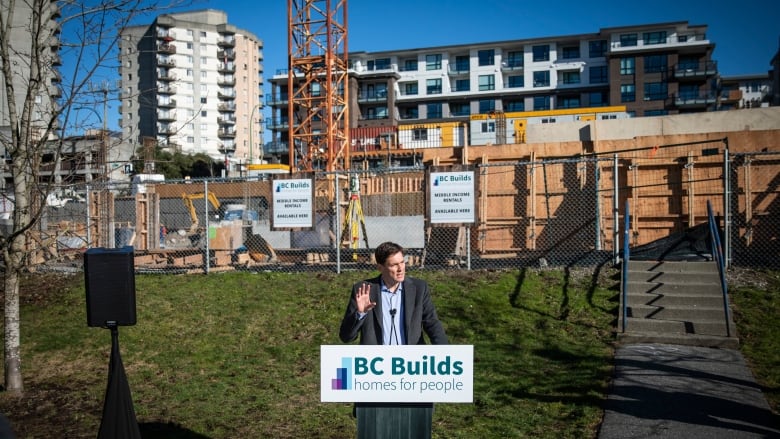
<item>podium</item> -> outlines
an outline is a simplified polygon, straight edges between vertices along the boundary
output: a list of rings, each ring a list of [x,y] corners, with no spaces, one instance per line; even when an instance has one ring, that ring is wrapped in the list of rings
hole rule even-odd
[[[356,403],[355,408],[357,423],[358,439],[431,439],[433,403],[398,403],[394,404],[378,403]]]
[[[357,438],[362,439],[430,439],[432,435],[432,421],[435,403],[473,403],[473,345],[321,345],[321,359],[321,402],[354,402],[354,415],[357,420]]]

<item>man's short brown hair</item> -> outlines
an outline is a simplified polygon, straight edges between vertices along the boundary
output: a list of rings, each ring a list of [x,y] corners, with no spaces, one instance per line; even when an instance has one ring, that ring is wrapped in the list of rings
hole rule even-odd
[[[404,248],[398,244],[391,242],[385,242],[376,247],[375,252],[374,251],[375,259],[377,264],[384,265],[385,262],[389,257],[394,255],[399,252],[403,254]]]

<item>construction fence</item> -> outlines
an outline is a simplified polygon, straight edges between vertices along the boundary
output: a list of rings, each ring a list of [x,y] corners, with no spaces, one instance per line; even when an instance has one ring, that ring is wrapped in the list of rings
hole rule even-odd
[[[36,249],[32,262],[77,264],[85,248],[134,247],[136,272],[201,273],[232,271],[335,271],[373,268],[372,251],[380,242],[393,241],[405,246],[409,269],[481,269],[544,266],[594,265],[620,261],[626,200],[631,210],[629,245],[636,249],[663,240],[686,240],[684,232],[706,222],[708,200],[722,227],[728,265],[780,268],[779,209],[780,153],[743,153],[730,155],[722,139],[710,141],[563,158],[542,158],[531,154],[527,160],[508,163],[485,162],[452,167],[410,168],[298,175],[313,182],[311,228],[274,227],[274,202],[274,177],[175,181],[138,186],[97,183],[70,191],[84,196],[48,207],[31,247]],[[452,170],[474,173],[472,223],[436,223],[431,216],[432,174]],[[707,249],[693,249],[701,255],[707,256]]]

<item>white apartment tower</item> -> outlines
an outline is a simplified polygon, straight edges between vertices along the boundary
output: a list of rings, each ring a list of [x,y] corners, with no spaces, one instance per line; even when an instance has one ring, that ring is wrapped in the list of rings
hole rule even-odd
[[[262,124],[262,41],[253,34],[228,24],[226,12],[210,9],[158,16],[153,24],[128,28],[123,32],[120,45],[120,71],[122,86],[120,111],[121,115],[120,125],[124,136],[141,146],[146,138],[155,138],[158,146],[187,154],[204,153],[217,160],[226,160],[229,175],[238,175],[239,168],[259,156],[263,139]]]

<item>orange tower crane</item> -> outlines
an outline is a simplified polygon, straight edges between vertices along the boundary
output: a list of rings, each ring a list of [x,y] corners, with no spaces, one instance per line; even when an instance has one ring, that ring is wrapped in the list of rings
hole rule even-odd
[[[312,171],[315,159],[325,163],[325,170],[330,171],[349,168],[348,66],[347,55],[347,0],[288,0],[288,89],[289,153],[291,170]]]

